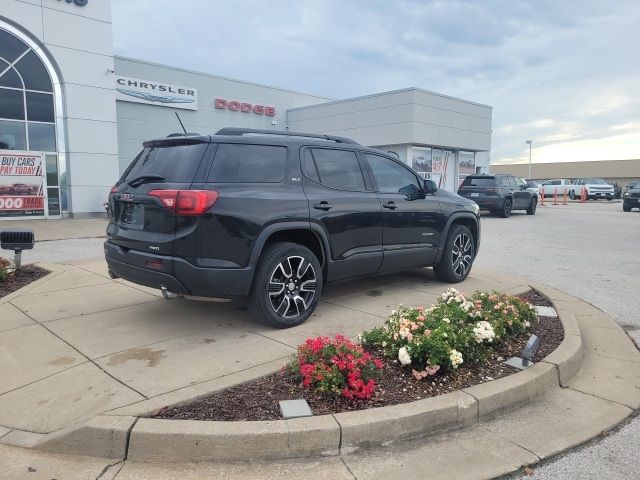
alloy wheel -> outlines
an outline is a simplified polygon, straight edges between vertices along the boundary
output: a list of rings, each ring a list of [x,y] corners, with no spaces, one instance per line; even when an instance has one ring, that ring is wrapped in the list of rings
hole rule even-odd
[[[309,261],[300,256],[289,256],[278,264],[271,275],[269,283],[269,298],[271,306],[277,315],[286,318],[294,318],[304,313],[312,303],[315,295],[317,283],[315,270]]]
[[[504,206],[504,210],[505,216],[509,216],[511,212],[512,208],[512,205],[510,200],[506,200]]]
[[[455,239],[453,243],[452,256],[452,266],[454,273],[460,277],[464,276],[471,267],[472,263],[472,255],[473,243],[470,237],[467,233],[460,233]]]

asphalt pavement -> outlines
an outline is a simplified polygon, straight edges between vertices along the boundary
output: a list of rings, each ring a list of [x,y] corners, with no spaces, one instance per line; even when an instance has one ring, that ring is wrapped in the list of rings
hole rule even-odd
[[[609,314],[640,344],[640,266],[639,253],[640,231],[640,211],[622,212],[622,204],[603,201],[591,201],[587,203],[540,207],[534,217],[517,211],[508,219],[483,215],[481,250],[475,264],[479,267],[518,275],[534,282],[548,285],[585,300]],[[640,417],[636,416],[618,431],[539,466],[533,476],[526,476],[534,480],[585,480],[589,479],[616,480],[627,480],[640,477]]]

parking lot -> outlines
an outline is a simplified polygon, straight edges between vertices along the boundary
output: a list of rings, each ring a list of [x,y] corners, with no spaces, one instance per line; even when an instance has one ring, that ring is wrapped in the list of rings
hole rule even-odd
[[[523,212],[514,212],[511,218],[505,219],[483,215],[481,252],[476,261],[476,266],[525,277],[534,282],[546,284],[583,299],[605,311],[616,319],[621,325],[640,329],[640,283],[638,277],[639,266],[640,211],[624,212],[619,202],[590,201],[586,203],[540,207],[534,217],[528,216]]]

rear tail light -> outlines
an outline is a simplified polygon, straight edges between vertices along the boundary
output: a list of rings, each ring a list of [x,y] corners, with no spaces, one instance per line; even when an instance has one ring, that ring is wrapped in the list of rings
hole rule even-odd
[[[159,198],[164,205],[176,215],[187,216],[199,216],[205,214],[213,205],[219,197],[218,192],[211,190],[158,190],[148,191],[148,195]]]
[[[111,187],[110,192],[112,194],[117,192],[118,191],[118,187],[115,185]]]

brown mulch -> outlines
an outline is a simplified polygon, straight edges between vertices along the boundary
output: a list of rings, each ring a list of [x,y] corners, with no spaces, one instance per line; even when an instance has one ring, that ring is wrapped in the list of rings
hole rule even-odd
[[[535,363],[556,349],[563,339],[563,328],[558,318],[539,317],[530,327],[530,333],[521,335],[498,347],[484,365],[463,365],[452,375],[438,374],[423,380],[417,380],[411,375],[411,371],[390,359],[386,359],[376,351],[370,351],[384,360],[385,364],[374,398],[364,401],[350,401],[342,397],[333,398],[301,387],[290,374],[280,372],[217,392],[208,395],[182,405],[162,408],[153,414],[153,418],[227,421],[268,420],[281,419],[277,401],[302,398],[306,399],[315,415],[334,413],[405,403],[447,393],[510,375],[519,372],[515,368],[505,365],[503,361],[520,353],[526,344],[530,334],[536,334],[540,339],[540,346],[534,358]],[[548,300],[535,292],[531,292],[520,297],[536,305],[551,305]]]
[[[0,281],[0,298],[10,294],[34,281],[39,279],[51,272],[35,265],[25,265],[15,272],[8,275],[4,281]]]

